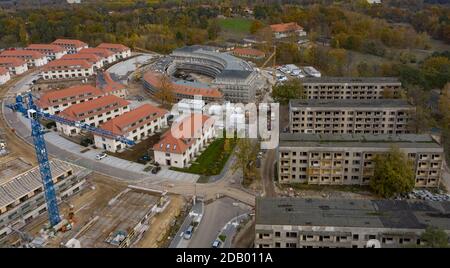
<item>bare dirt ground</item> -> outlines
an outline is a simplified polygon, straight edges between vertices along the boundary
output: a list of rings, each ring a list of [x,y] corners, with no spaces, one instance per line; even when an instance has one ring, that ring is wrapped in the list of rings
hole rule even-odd
[[[278,184],[276,188],[277,190],[277,195],[281,197],[313,198],[336,199],[376,199],[380,198],[371,192],[368,187],[353,186],[349,185],[347,186],[343,186],[339,185],[335,186],[325,185],[327,186],[301,184],[283,185]]]
[[[169,205],[165,210],[165,211],[155,216],[151,221],[149,228],[141,239],[137,244],[136,247],[143,248],[156,248],[161,247],[164,242],[167,233],[171,227],[171,225],[175,219],[181,212],[181,210],[184,206],[186,201],[183,196],[175,195],[170,195],[171,201]]]
[[[232,246],[234,248],[249,248],[253,245],[255,237],[255,220],[252,218],[251,220],[247,222],[245,226],[235,235]]]

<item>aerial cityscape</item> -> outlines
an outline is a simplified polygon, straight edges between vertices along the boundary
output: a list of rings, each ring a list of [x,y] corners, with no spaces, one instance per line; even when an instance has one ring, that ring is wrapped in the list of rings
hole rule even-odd
[[[243,250],[289,248],[448,248],[450,243],[450,0],[256,0],[252,1],[190,0],[100,0],[0,0],[0,248],[141,248]],[[223,255],[223,262],[270,263],[279,261],[270,249],[258,255]],[[190,255],[181,250],[175,262],[210,264],[221,261],[212,255]]]

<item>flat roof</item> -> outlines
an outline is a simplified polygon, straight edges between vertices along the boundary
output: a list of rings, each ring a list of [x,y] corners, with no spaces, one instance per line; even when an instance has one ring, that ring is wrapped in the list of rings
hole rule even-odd
[[[309,99],[293,99],[295,100],[290,100],[289,105],[291,107],[329,107],[333,108],[334,107],[338,108],[343,107],[366,108],[376,108],[380,107],[387,108],[391,107],[394,108],[402,107],[407,108],[412,108],[413,106],[409,104],[406,100],[396,99],[384,99],[362,100],[345,99],[339,100],[331,100]]]
[[[402,134],[398,135],[388,134],[315,134],[293,133],[280,133],[280,139],[279,146],[282,147],[365,147],[388,148],[395,144],[401,148],[439,148],[443,150],[441,146],[435,141],[434,141],[430,135],[422,134]]]
[[[401,84],[401,83],[397,77],[305,77],[300,80],[304,83],[340,83],[338,84],[345,83],[352,83],[356,84],[361,83],[396,83]]]
[[[256,197],[256,224],[275,225],[312,226],[337,227],[385,228],[420,229],[425,229],[429,224],[446,230],[450,230],[450,202],[437,202],[417,200],[372,200],[316,199],[282,198],[266,198]]]

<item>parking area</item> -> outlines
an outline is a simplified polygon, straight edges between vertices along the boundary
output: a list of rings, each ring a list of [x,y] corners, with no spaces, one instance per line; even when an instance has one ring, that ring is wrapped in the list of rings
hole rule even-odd
[[[440,191],[434,193],[425,189],[416,189],[411,192],[412,193],[401,195],[395,199],[417,199],[431,201],[437,201],[439,202],[450,201],[450,194],[444,193]]]

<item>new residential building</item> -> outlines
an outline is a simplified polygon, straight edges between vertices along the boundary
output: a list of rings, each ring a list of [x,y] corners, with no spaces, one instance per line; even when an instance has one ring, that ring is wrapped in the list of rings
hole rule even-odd
[[[84,60],[68,60],[58,59],[60,60],[55,60],[46,65],[43,69],[41,73],[44,80],[72,79],[83,79],[94,75],[94,71],[93,64],[88,62]]]
[[[66,50],[68,54],[73,54],[78,53],[81,49],[86,48],[88,48],[88,44],[85,43],[79,40],[69,39],[56,39],[52,44],[61,46]]]
[[[2,58],[0,56],[0,67],[3,67],[8,69],[11,75],[18,75],[28,71],[28,67],[27,62],[21,59],[17,58],[6,58],[8,57]]]
[[[306,36],[306,32],[304,31],[303,27],[299,26],[296,22],[289,22],[291,23],[286,23],[276,24],[270,25],[270,29],[271,29],[275,38],[278,39],[289,37],[299,37]]]
[[[197,113],[193,113],[172,124],[172,128],[165,133],[160,141],[153,146],[155,160],[158,164],[181,168],[188,167],[190,162],[205,148],[206,148],[215,137],[214,119],[208,116]]]
[[[70,121],[84,123],[96,127],[103,123],[123,114],[124,113],[130,111],[129,102],[114,95],[109,95],[81,103],[75,104],[65,109],[59,113],[60,116]],[[57,122],[57,130],[68,136],[79,134],[81,130],[79,128],[65,124],[61,124]]]
[[[30,44],[29,46],[24,49],[29,50],[40,52],[46,56],[48,61],[59,59],[66,54],[67,54],[67,52],[62,46],[50,44]]]
[[[121,44],[105,43],[101,43],[101,44],[96,47],[98,48],[107,49],[111,51],[115,54],[115,60],[118,60],[127,58],[131,56],[131,49]]]
[[[311,99],[380,99],[385,97],[385,94],[390,93],[395,97],[399,97],[401,92],[401,83],[397,78],[391,77],[309,77],[301,79],[307,98]]]
[[[0,53],[0,58],[17,58],[26,61],[28,65],[28,67],[38,67],[46,65],[48,61],[46,56],[40,52],[27,50],[7,50]]]
[[[408,124],[411,114],[414,110],[413,106],[409,104],[405,100],[393,99],[357,100],[322,100],[311,99],[307,100],[291,100],[289,103],[289,115],[290,123],[289,127],[291,133],[309,133],[342,134],[404,134],[408,133]]]
[[[111,132],[119,136],[123,136],[130,140],[138,142],[154,134],[158,131],[167,126],[167,119],[168,111],[148,104],[145,104],[137,108],[112,119],[100,125],[100,128]],[[107,138],[100,135],[94,134],[94,139],[96,147],[113,152],[119,151],[126,148],[126,144],[116,140]]]
[[[79,54],[68,54],[64,55],[61,59],[66,60],[84,60],[88,62],[94,66],[94,70],[103,68],[103,62],[102,58],[94,54],[85,53],[81,54],[77,53]]]
[[[10,74],[8,70],[9,69],[3,68],[5,67],[0,67],[0,85],[4,84],[9,81],[11,77],[10,78]]]
[[[116,61],[116,58],[115,53],[107,49],[101,48],[85,48],[81,50],[80,49],[79,54],[94,54],[101,58],[104,66],[105,65],[110,64]]]
[[[257,197],[255,213],[255,248],[364,248],[373,245],[383,248],[414,247],[425,244],[421,239],[421,235],[428,226],[438,227],[450,235],[450,222],[448,218],[450,211],[450,202],[438,202],[415,200],[357,200],[331,199],[275,198],[265,198]]]
[[[374,159],[376,155],[386,153],[394,146],[399,148],[413,163],[416,187],[438,187],[442,175],[443,161],[443,148],[428,135],[404,134],[400,135],[344,134],[299,134],[281,133],[278,152],[278,177],[280,183],[302,183],[328,185],[348,185],[352,184],[367,185],[374,173],[375,163]]]
[[[36,102],[37,106],[41,108],[45,112],[51,114],[57,114],[69,107],[76,104],[81,103],[95,99],[99,97],[103,96],[104,92],[96,87],[89,85],[77,85],[71,87],[60,90],[54,90],[48,91],[41,95],[39,99]]]

